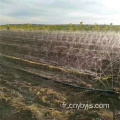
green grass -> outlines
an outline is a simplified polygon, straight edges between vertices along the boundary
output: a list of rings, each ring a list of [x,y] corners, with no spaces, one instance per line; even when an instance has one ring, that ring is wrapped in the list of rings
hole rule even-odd
[[[38,31],[37,30],[52,31],[116,31],[114,32],[120,31],[120,26],[118,25],[111,25],[113,24],[109,25],[96,25],[98,24],[92,25],[86,25],[82,24],[78,25],[73,24],[65,25],[36,25],[28,24],[22,25],[23,24],[19,25],[9,25],[10,29],[13,30],[31,30],[29,31],[34,30]],[[8,25],[0,25],[0,30],[6,30]]]

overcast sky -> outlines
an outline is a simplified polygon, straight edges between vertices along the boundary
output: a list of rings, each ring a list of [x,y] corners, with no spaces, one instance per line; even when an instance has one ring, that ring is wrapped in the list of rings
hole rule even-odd
[[[120,0],[0,0],[0,24],[21,24],[25,23],[42,24],[70,24],[68,23],[78,24],[82,21],[86,24],[92,24],[96,23],[101,24],[110,24],[111,22],[114,24],[120,24]]]

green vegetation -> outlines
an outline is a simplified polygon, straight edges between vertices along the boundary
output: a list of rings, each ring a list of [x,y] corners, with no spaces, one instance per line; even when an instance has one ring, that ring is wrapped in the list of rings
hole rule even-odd
[[[116,31],[114,32],[120,31],[120,26],[116,25],[113,25],[113,23],[110,23],[110,25],[97,25],[99,24],[91,25],[86,25],[82,22],[81,21],[79,25],[70,23],[71,24],[61,25],[38,25],[27,23],[29,24],[21,24],[13,25],[15,24],[11,25],[13,24],[9,25],[0,25],[0,30],[8,29],[7,28],[7,26],[9,26],[11,30],[31,30],[29,31],[34,30],[38,30],[53,31],[57,31],[55,30],[60,31],[62,30],[67,31]]]

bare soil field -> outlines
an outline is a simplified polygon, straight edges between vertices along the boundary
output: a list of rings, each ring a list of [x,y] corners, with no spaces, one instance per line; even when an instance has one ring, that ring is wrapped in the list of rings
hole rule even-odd
[[[35,31],[31,32],[17,31],[0,31],[0,120],[64,120],[120,120],[120,71],[120,33],[106,32],[107,33],[99,32],[51,32]],[[63,108],[62,104],[65,103],[70,104],[79,104],[80,102],[86,104],[90,103],[95,104],[109,104],[110,108],[108,109],[102,108],[93,108],[86,110],[82,109],[68,108]]]

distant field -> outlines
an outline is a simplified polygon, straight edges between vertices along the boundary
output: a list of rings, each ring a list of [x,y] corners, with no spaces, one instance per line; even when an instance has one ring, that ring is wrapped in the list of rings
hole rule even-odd
[[[4,111],[1,111],[1,119],[8,120],[14,120],[14,113],[16,118],[20,115],[22,119],[28,115],[31,117],[27,120],[76,120],[76,118],[83,120],[93,120],[99,118],[102,120],[113,120],[115,116],[116,120],[120,119],[114,115],[120,112],[119,102],[120,84],[120,32],[115,32],[119,30],[119,26],[87,26],[82,25],[76,26],[72,25],[62,26],[42,26],[38,27],[28,24],[26,28],[24,24],[23,26],[14,26],[10,25],[10,30],[0,30],[0,75],[1,89],[0,97],[1,103],[4,101],[11,107],[8,110],[10,116],[8,116],[4,119]],[[92,109],[87,111],[81,110],[69,110],[64,109],[59,106],[62,102],[71,103],[79,103],[81,102],[104,103],[110,103],[110,110],[103,109],[103,113],[101,109]],[[83,90],[77,89],[73,87],[72,86],[83,87],[85,88],[95,90],[93,91]],[[113,91],[113,93],[107,93],[95,91],[98,89],[103,90]],[[12,109],[20,111],[17,113],[11,112]],[[0,29],[6,29],[6,26],[1,26]],[[73,85],[71,86],[71,87],[64,84]],[[24,116],[21,116],[21,111]],[[92,31],[89,31],[91,27]],[[64,31],[58,31],[64,29]]]
[[[83,25],[85,24],[81,22],[80,24],[71,24],[73,23],[62,25],[47,25],[31,24],[27,23],[29,24],[19,24],[13,25],[15,24],[5,25],[0,25],[0,30],[6,30],[8,26],[11,30],[22,30],[29,31],[27,30],[32,31],[38,30],[37,31],[39,30],[46,31],[110,31],[119,32],[120,30],[120,26],[118,25],[113,25],[112,23],[109,25],[97,25],[99,24],[91,25]]]

